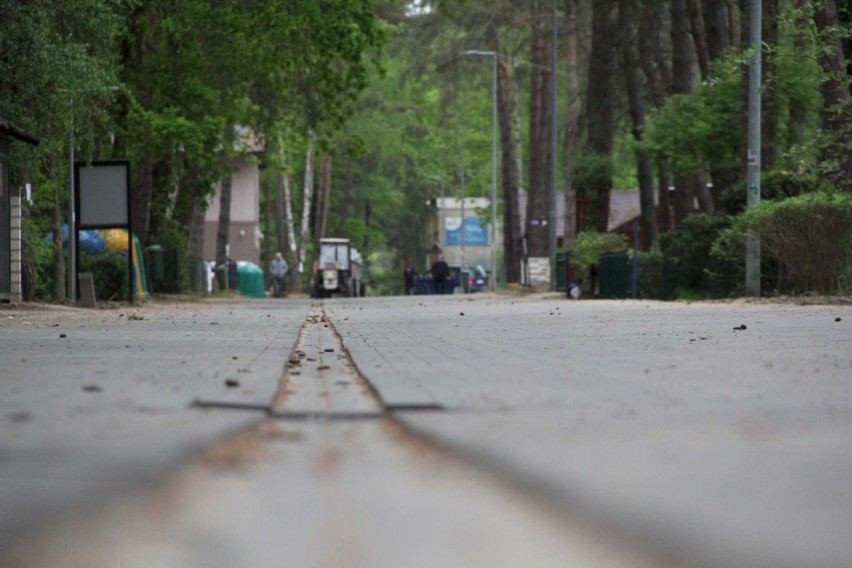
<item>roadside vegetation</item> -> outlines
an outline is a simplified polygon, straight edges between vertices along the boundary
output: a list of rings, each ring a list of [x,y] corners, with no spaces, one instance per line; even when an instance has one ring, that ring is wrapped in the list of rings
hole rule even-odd
[[[424,270],[434,239],[434,199],[459,196],[463,175],[467,197],[491,196],[491,110],[498,116],[498,192],[503,241],[497,278],[501,286],[520,281],[524,236],[530,257],[549,256],[547,227],[522,221],[549,217],[549,171],[556,160],[558,197],[565,205],[563,244],[581,275],[600,253],[633,244],[623,233],[607,234],[613,191],[639,190],[640,295],[671,298],[731,297],[743,293],[745,236],[758,233],[763,243],[762,277],[764,294],[849,293],[852,288],[850,218],[852,187],[852,98],[850,91],[852,3],[848,0],[763,0],[761,206],[746,211],[746,130],[749,3],[723,0],[559,0],[556,74],[551,73],[551,4],[542,0],[395,1],[382,0],[233,3],[209,0],[108,2],[97,0],[0,1],[0,114],[41,139],[37,148],[14,145],[12,184],[33,187],[33,203],[24,207],[26,296],[64,302],[67,265],[60,234],[67,221],[70,144],[79,160],[129,159],[132,173],[133,229],[144,247],[157,243],[174,260],[174,287],[189,289],[193,260],[200,257],[204,213],[218,183],[227,204],[234,156],[244,154],[247,132],[260,147],[251,155],[261,166],[260,215],[263,265],[280,249],[292,266],[290,291],[302,290],[317,242],[324,237],[348,237],[374,267],[375,293],[398,293],[403,266]],[[106,294],[120,294],[125,283],[108,281],[116,268],[112,259],[86,259]],[[550,155],[550,95],[557,88],[557,155]],[[215,261],[224,262],[226,241],[220,238]],[[221,216],[218,228],[226,234],[230,218]],[[490,87],[497,79],[496,110]]]

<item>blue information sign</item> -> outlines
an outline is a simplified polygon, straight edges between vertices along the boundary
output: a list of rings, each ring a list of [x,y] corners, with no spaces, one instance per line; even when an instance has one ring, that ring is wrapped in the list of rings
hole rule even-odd
[[[468,217],[464,219],[464,242],[465,246],[488,246],[488,234],[487,227],[483,226],[481,220],[477,217]],[[446,244],[458,246],[461,245],[461,229],[458,225],[458,218],[456,218],[456,223],[447,223],[446,232]],[[452,229],[449,227],[456,225]]]

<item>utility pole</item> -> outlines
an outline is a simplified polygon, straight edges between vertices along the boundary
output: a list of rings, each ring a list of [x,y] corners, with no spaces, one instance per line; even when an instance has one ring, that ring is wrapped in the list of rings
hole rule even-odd
[[[492,149],[491,153],[492,169],[491,216],[491,277],[489,280],[489,289],[493,292],[496,288],[497,271],[496,252],[497,226],[497,216],[496,212],[497,204],[497,194],[496,189],[497,181],[497,80],[498,60],[499,54],[494,51],[490,51],[468,50],[460,53],[460,55],[471,55],[492,57]]]
[[[762,40],[762,0],[751,0],[750,9],[750,46],[751,52],[749,70],[749,95],[747,167],[747,208],[752,208],[760,204],[761,162],[761,96],[760,92],[762,60],[761,56]],[[747,296],[761,296],[761,244],[759,235],[749,235],[746,244],[746,277],[745,288]]]
[[[551,57],[551,94],[550,109],[551,117],[550,134],[551,138],[550,165],[550,203],[549,226],[550,280],[550,290],[556,290],[557,285],[556,268],[557,228],[556,224],[557,218],[556,204],[557,198],[556,186],[557,182],[557,61],[558,30],[557,9],[557,0],[552,1],[552,34]]]

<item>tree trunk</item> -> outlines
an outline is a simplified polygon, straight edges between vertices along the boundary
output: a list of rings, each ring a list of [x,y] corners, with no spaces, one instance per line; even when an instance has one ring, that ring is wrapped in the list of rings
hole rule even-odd
[[[551,72],[544,70],[550,66],[548,44],[545,31],[544,16],[539,0],[534,0],[532,19],[532,63],[530,97],[530,122],[529,126],[530,152],[529,184],[526,217],[526,230],[529,255],[533,257],[549,257],[549,229],[545,223],[549,218],[549,194],[548,189],[550,148],[549,147],[549,120],[548,105],[551,82]]]
[[[518,198],[518,175],[512,127],[512,104],[513,100],[511,78],[507,62],[501,59],[499,63],[498,86],[497,99],[500,131],[503,209],[503,227],[504,269],[507,283],[516,283],[520,281],[521,243],[521,231]]]
[[[672,94],[690,94],[693,90],[695,60],[693,43],[690,34],[690,22],[687,7],[687,0],[672,0],[670,6],[672,57]],[[675,176],[674,206],[675,222],[679,222],[689,215],[694,212],[694,201],[696,189],[700,183],[696,174],[688,174]]]
[[[578,115],[579,97],[577,59],[576,0],[566,0],[566,20],[567,102],[565,144],[565,161],[564,166],[565,188],[564,198],[565,206],[564,235],[565,247],[570,250],[574,249],[576,235],[580,226],[578,222],[577,194],[573,184],[573,166],[576,159],[578,144]]]
[[[776,72],[775,55],[775,48],[778,43],[778,0],[762,0],[762,44],[769,47],[763,50],[762,70],[761,135],[761,169],[766,170],[772,169],[777,155],[776,145],[779,122],[779,107],[778,98],[775,93],[775,76]]]
[[[586,114],[589,148],[591,152],[605,156],[611,156],[614,137],[614,109],[613,68],[615,63],[613,42],[615,38],[614,30],[611,24],[614,5],[612,0],[596,0],[593,4],[591,49],[589,65],[588,91],[586,109]]]
[[[197,199],[193,206],[190,221],[190,228],[188,242],[188,253],[190,257],[203,258],[203,248],[205,228],[205,218],[206,208],[200,200]]]
[[[710,61],[716,60],[727,50],[730,45],[730,31],[728,7],[726,0],[703,0],[704,6],[704,19],[706,40],[708,55]]]
[[[651,101],[655,108],[662,108],[667,99],[671,85],[671,73],[668,61],[659,55],[664,53],[661,28],[658,15],[661,8],[659,0],[642,0],[641,5],[638,36],[639,60],[645,78]],[[670,212],[670,193],[668,189],[673,183],[666,162],[661,162],[656,165],[658,182],[657,195],[656,225],[658,233],[670,230],[672,226]]]
[[[354,178],[353,161],[351,156],[347,156],[347,160],[345,182],[342,188],[342,197],[339,210],[337,233],[342,236],[347,234],[346,226],[346,222],[349,215],[349,211],[352,192],[353,192]]]
[[[319,178],[317,190],[315,210],[314,237],[314,260],[318,260],[320,239],[328,237],[328,228],[329,204],[331,187],[332,165],[332,160],[330,154],[323,154],[321,158],[318,170]]]
[[[704,20],[708,53],[711,62],[721,58],[731,45],[730,36],[730,9],[728,3],[733,0],[704,0]],[[713,208],[716,213],[724,213],[724,205],[721,197],[736,181],[738,169],[728,168],[724,169],[716,167],[711,163],[710,170],[710,177],[713,183],[713,189],[711,195],[713,202]]]
[[[272,228],[273,210],[277,213],[278,207],[273,207],[278,204],[273,202],[272,187],[272,179],[269,170],[265,168],[260,171],[261,186],[263,197],[263,233],[262,256],[262,266],[267,266],[274,254],[271,249],[273,226]],[[268,153],[268,149],[264,148],[264,153]]]
[[[287,232],[288,228],[285,210],[285,193],[284,189],[286,172],[280,171],[275,174],[275,196],[274,200],[275,218],[275,227],[276,249],[283,254],[287,247]]]
[[[143,243],[147,237],[150,216],[149,211],[153,189],[153,159],[149,153],[136,166],[131,188],[132,213],[131,226],[132,231]]]
[[[619,21],[621,25],[621,51],[628,108],[632,124],[632,133],[637,143],[643,140],[645,125],[645,108],[639,73],[637,38],[636,29],[638,0],[619,0]],[[656,241],[657,235],[653,164],[649,156],[638,153],[637,158],[637,177],[639,185],[642,249],[647,252]]]
[[[832,143],[825,153],[826,158],[836,160],[840,166],[834,181],[843,191],[852,191],[852,115],[852,104],[848,83],[848,78],[843,49],[838,29],[839,23],[835,0],[825,0],[823,4],[818,4],[814,14],[814,21],[821,36],[819,40],[824,45],[820,52],[819,63],[826,77],[822,85],[822,92],[824,100],[823,111],[823,123],[825,128],[833,137]]]
[[[216,253],[216,264],[219,266],[223,265],[228,260],[229,256],[228,246],[229,240],[231,205],[232,181],[232,174],[229,170],[220,182],[220,209],[217,230]]]
[[[301,292],[302,286],[302,270],[299,263],[298,251],[295,230],[295,225],[292,202],[292,195],[289,170],[287,166],[288,160],[283,150],[283,143],[279,143],[279,147],[282,155],[282,162],[284,167],[284,171],[281,175],[281,185],[283,186],[287,236],[287,243],[289,247],[291,259],[291,266],[289,271],[290,277],[290,290],[297,292]]]
[[[524,141],[522,123],[521,100],[521,89],[513,89],[512,96],[512,133],[514,145],[516,152],[516,166],[518,178],[518,194],[526,192],[526,180],[524,158]],[[517,66],[513,60],[512,67],[512,76],[517,78]],[[524,229],[520,228],[523,234]]]
[[[690,23],[689,27],[695,49],[699,71],[702,79],[707,79],[710,73],[710,59],[706,36],[704,19],[702,13],[701,0],[687,0],[687,9]]]
[[[66,265],[62,240],[63,210],[57,173],[58,169],[56,153],[52,152],[50,158],[50,169],[51,183],[53,187],[53,237],[54,250],[53,265],[54,269],[53,298],[55,302],[64,302],[66,298]],[[71,220],[69,219],[68,224],[70,237]],[[68,270],[74,270],[70,266]]]
[[[671,208],[671,192],[669,188],[674,182],[670,174],[668,166],[664,161],[657,165],[658,171],[658,202],[657,223],[658,231],[661,232],[672,230],[674,226]]]
[[[314,189],[314,163],[316,138],[313,131],[310,136],[305,161],[305,175],[303,189],[303,206],[299,239],[298,271],[301,275],[305,271],[306,250],[309,228],[311,205]]]
[[[614,96],[613,81],[614,53],[612,15],[614,6],[613,0],[597,0],[593,3],[591,44],[586,112],[586,121],[589,149],[591,153],[611,157],[614,137]],[[611,187],[600,188],[596,201],[597,219],[587,219],[586,223],[597,227],[598,232],[606,232],[608,227],[609,207],[609,194]]]

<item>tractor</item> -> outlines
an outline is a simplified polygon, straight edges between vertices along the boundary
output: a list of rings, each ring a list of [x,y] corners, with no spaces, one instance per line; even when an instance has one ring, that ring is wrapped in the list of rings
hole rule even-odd
[[[360,255],[357,250],[352,248],[349,240],[340,238],[326,238],[320,240],[319,257],[313,264],[310,282],[310,295],[314,298],[325,298],[337,295],[347,297],[365,296],[366,288],[366,283],[363,277],[363,269]]]

